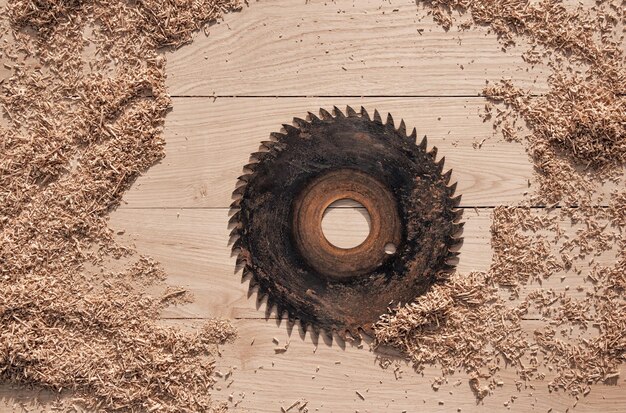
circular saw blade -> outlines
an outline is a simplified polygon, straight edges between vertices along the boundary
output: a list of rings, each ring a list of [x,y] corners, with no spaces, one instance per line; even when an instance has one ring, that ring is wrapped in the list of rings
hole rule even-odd
[[[250,279],[250,289],[258,288],[258,299],[267,298],[267,316],[275,306],[279,318],[287,317],[291,322],[299,321],[305,331],[310,326],[316,331],[336,332],[345,339],[347,334],[358,338],[362,332],[370,336],[374,323],[391,307],[410,302],[428,290],[441,274],[452,269],[451,258],[457,255],[452,249],[460,243],[460,196],[454,197],[456,184],[449,186],[450,171],[443,173],[444,158],[436,163],[436,147],[427,152],[426,138],[416,145],[416,129],[408,136],[403,120],[397,129],[390,114],[384,123],[376,110],[372,119],[362,107],[359,113],[348,107],[345,114],[335,107],[332,115],[321,108],[319,117],[309,113],[307,120],[294,118],[292,125],[283,125],[282,133],[271,133],[271,141],[261,143],[263,150],[252,154],[252,162],[244,167],[246,171],[234,193],[232,224],[235,241],[233,245],[245,277]],[[356,200],[366,208],[371,218],[370,234],[361,245],[346,249],[334,246],[322,235],[321,222],[324,211],[332,202],[344,198]]]

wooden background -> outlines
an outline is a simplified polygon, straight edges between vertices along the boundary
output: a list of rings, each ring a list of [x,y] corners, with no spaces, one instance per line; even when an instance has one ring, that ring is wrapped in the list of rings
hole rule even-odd
[[[504,385],[478,405],[469,387],[466,375],[459,373],[449,377],[449,382],[435,392],[430,385],[440,370],[431,367],[422,374],[415,373],[409,365],[399,360],[397,367],[381,368],[376,354],[367,349],[321,339],[317,344],[296,327],[291,333],[284,323],[264,319],[264,305],[257,310],[255,295],[248,297],[248,286],[236,272],[228,241],[228,208],[237,177],[260,142],[293,118],[324,108],[352,106],[392,113],[435,145],[453,172],[465,209],[465,242],[461,251],[459,271],[487,270],[491,259],[490,241],[491,208],[517,203],[533,190],[532,167],[521,145],[503,142],[478,115],[487,101],[479,95],[486,81],[513,78],[516,84],[542,94],[546,89],[545,67],[528,67],[520,56],[523,46],[503,52],[495,37],[485,29],[444,32],[409,0],[375,1],[313,1],[273,0],[254,3],[210,28],[210,35],[198,34],[192,44],[168,55],[168,83],[174,106],[166,121],[167,158],[144,175],[126,195],[124,204],[111,216],[111,227],[125,232],[141,253],[160,260],[169,274],[168,283],[185,287],[195,295],[194,303],[165,310],[164,322],[190,327],[210,317],[230,318],[239,330],[239,340],[223,348],[219,372],[234,371],[228,379],[219,378],[215,398],[228,401],[235,412],[279,412],[304,399],[310,412],[414,412],[533,411],[620,412],[626,410],[626,395],[622,379],[615,386],[597,385],[579,401],[560,392],[549,394],[546,381],[516,391],[514,369],[500,372]],[[347,207],[328,216],[333,235],[350,242],[367,232]],[[0,386],[0,413],[31,405],[33,393],[4,386]],[[567,283],[573,296],[583,277],[568,273]],[[273,339],[291,343],[285,353],[275,355]],[[542,323],[530,315],[523,325],[530,333]],[[558,275],[546,281],[542,287],[565,288]]]

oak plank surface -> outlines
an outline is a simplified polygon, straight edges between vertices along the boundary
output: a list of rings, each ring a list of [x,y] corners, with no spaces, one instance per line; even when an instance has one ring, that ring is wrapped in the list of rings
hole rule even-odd
[[[517,85],[539,93],[545,92],[548,71],[543,64],[533,68],[522,60],[525,39],[517,39],[521,45],[504,52],[496,37],[485,28],[477,28],[461,31],[455,27],[446,33],[414,0],[362,0],[310,1],[270,0],[251,4],[241,12],[224,16],[224,21],[209,28],[210,35],[198,34],[193,43],[168,56],[168,85],[173,96],[229,96],[234,95],[257,96],[268,95],[294,96],[431,95],[474,96],[481,92],[487,80],[496,81],[502,78],[514,78]],[[455,20],[462,21],[466,18],[455,15]]]
[[[394,365],[383,370],[374,354],[366,344],[362,350],[348,343],[343,348],[334,341],[330,344],[320,339],[316,345],[308,334],[302,339],[302,332],[296,328],[290,334],[284,322],[278,328],[274,320],[236,320],[239,338],[236,342],[223,348],[218,368],[222,373],[234,368],[232,377],[227,380],[220,380],[217,385],[221,389],[213,393],[216,398],[234,396],[230,406],[237,404],[236,412],[280,412],[281,407],[287,408],[297,400],[307,400],[309,411],[332,412],[458,412],[483,412],[489,410],[499,412],[547,412],[551,407],[553,412],[564,412],[569,408],[571,412],[622,412],[626,397],[623,381],[614,386],[594,385],[590,394],[576,402],[576,399],[561,392],[549,393],[547,387],[551,374],[546,370],[546,380],[526,382],[518,392],[514,384],[517,377],[514,368],[503,368],[495,376],[505,382],[481,403],[477,402],[468,384],[468,375],[460,371],[448,377],[448,382],[435,392],[431,387],[433,380],[441,375],[441,371],[434,367],[426,368],[423,374],[414,372],[411,366],[398,360],[400,371],[394,372]],[[530,334],[542,324],[537,321],[527,321],[523,323],[523,331]],[[284,354],[275,354],[274,348],[284,346],[288,341],[290,346]],[[364,401],[357,395],[357,391],[364,396]],[[510,410],[505,407],[504,402],[509,402]],[[274,337],[280,342],[277,346],[273,341]],[[518,398],[511,403],[511,396]]]
[[[580,413],[601,411],[609,413],[621,413],[626,402],[626,393],[623,381],[618,381],[617,385],[593,385],[590,394],[578,400],[561,392],[549,393],[546,386],[552,375],[546,370],[546,380],[525,382],[519,392],[514,384],[517,377],[514,368],[503,366],[495,377],[505,383],[481,402],[477,402],[468,385],[468,374],[456,371],[436,392],[430,387],[434,380],[442,374],[436,367],[427,367],[423,373],[417,373],[404,360],[394,359],[392,365],[384,370],[379,364],[382,359],[366,345],[360,349],[349,343],[341,344],[323,337],[315,340],[297,328],[289,330],[284,322],[277,326],[276,320],[237,319],[233,321],[239,336],[235,342],[220,347],[221,356],[217,360],[217,383],[211,393],[215,401],[227,401],[232,412],[275,413],[287,408],[297,401],[306,401],[309,411],[344,413],[349,412],[458,412],[482,412],[487,409],[497,412],[544,412],[563,413],[567,411]],[[6,385],[0,385],[0,413],[25,411],[20,408],[20,403],[26,404],[30,411],[43,411],[34,405],[34,397],[39,396],[44,403],[55,399],[51,393],[19,389]],[[194,329],[201,326],[202,320],[165,320],[166,324],[178,326],[185,329]],[[542,326],[540,322],[532,320],[523,322],[523,332],[530,334]],[[283,346],[289,342],[288,350],[280,355],[274,349]],[[363,395],[364,400],[358,396],[357,391]],[[512,403],[511,396],[517,397]],[[278,345],[272,341],[278,339]],[[510,408],[504,406],[507,401]],[[289,411],[298,411],[297,407]]]
[[[345,111],[346,104],[358,109],[362,106],[372,115],[376,108],[384,117],[391,112],[397,125],[403,118],[409,130],[416,128],[419,142],[426,134],[430,149],[435,145],[438,149],[438,159],[446,157],[445,168],[453,171],[451,182],[458,182],[457,194],[463,194],[461,206],[493,206],[505,204],[516,204],[532,195],[536,186],[533,175],[533,167],[527,155],[523,144],[504,141],[499,134],[494,134],[491,122],[483,122],[479,115],[487,102],[482,98],[219,98],[175,98],[173,111],[168,115],[165,127],[166,159],[149,169],[124,196],[123,208],[205,208],[228,207],[232,201],[231,196],[244,165],[249,162],[250,154],[259,150],[260,141],[268,140],[271,132],[279,131],[282,124],[291,123],[293,117],[306,117],[308,111],[317,113],[320,108],[332,109],[334,105]],[[616,185],[609,183],[598,190],[607,195]]]
[[[248,281],[242,282],[240,272],[235,271],[235,259],[231,254],[231,248],[229,244],[228,209],[119,209],[112,215],[110,225],[116,231],[125,230],[123,242],[133,242],[139,253],[151,256],[162,263],[168,275],[167,282],[187,289],[196,297],[193,303],[166,309],[162,315],[166,318],[201,318],[214,317],[237,318],[264,318],[265,304],[256,309],[256,293],[248,298]],[[489,209],[476,211],[466,209],[463,217],[465,224],[463,235],[464,239],[457,269],[461,273],[489,270],[492,254],[490,243],[491,215]],[[591,286],[585,279],[589,264],[585,262],[580,275],[573,272],[557,273],[540,284],[530,283],[522,292],[538,288],[552,288],[557,291],[568,291],[569,296],[582,298]],[[357,225],[362,220],[333,214],[328,217],[330,235],[348,243],[362,236],[363,230]],[[608,252],[594,260],[599,263],[608,265],[614,262],[614,252]],[[572,234],[575,229],[562,222],[564,232]],[[577,291],[576,286],[582,286],[586,291]],[[538,317],[531,313],[528,318]],[[565,275],[565,279],[561,280],[561,275]]]
[[[268,140],[270,132],[279,131],[283,123],[291,123],[292,117],[305,117],[308,111],[317,113],[320,107],[331,109],[334,104],[344,110],[347,104],[355,108],[364,106],[372,116],[376,108],[385,116],[388,111],[397,123],[404,119],[408,128],[416,127],[419,139],[427,135],[430,149],[433,145],[438,147],[438,157],[446,156],[446,169],[453,169],[452,182],[458,182],[457,193],[463,194],[462,206],[487,206],[515,203],[525,198],[532,178],[532,166],[521,144],[504,142],[499,135],[494,136],[491,123],[482,121],[478,114],[485,103],[485,99],[449,98],[294,98],[285,99],[263,98],[217,98],[177,98],[166,122],[166,158],[144,174],[124,196],[124,208],[165,207],[172,208],[189,207],[228,207],[232,201],[231,196],[244,165],[248,163],[250,154],[258,150],[261,141]],[[482,142],[480,149],[474,147]]]

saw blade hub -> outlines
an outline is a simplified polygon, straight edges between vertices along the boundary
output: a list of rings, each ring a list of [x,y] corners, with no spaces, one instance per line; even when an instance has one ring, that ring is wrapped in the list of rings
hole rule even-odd
[[[397,245],[401,242],[402,228],[396,199],[386,186],[373,176],[354,169],[343,168],[326,171],[309,183],[296,198],[293,205],[292,235],[300,253],[311,267],[321,276],[339,280],[367,274],[391,257],[384,251],[387,244]],[[340,248],[329,242],[322,232],[322,219],[325,211],[334,202],[343,199],[352,199],[365,207],[371,219],[370,232],[364,242],[352,248]]]

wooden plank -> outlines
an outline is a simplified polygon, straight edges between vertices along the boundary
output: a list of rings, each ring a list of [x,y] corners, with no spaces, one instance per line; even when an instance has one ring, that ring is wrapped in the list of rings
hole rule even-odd
[[[344,110],[347,104],[355,108],[363,106],[372,114],[376,108],[385,116],[387,112],[392,113],[397,123],[404,118],[408,128],[416,127],[419,139],[424,135],[428,136],[429,147],[438,146],[438,157],[446,156],[446,168],[453,169],[452,182],[458,182],[457,193],[462,194],[462,206],[489,206],[518,203],[534,191],[532,166],[522,144],[504,142],[500,135],[495,135],[490,122],[483,122],[478,115],[486,101],[481,98],[293,98],[286,99],[264,98],[176,98],[174,108],[165,121],[166,159],[146,172],[124,196],[124,207],[139,208],[165,207],[169,208],[228,207],[232,201],[231,196],[244,165],[248,163],[250,153],[258,151],[260,142],[268,139],[271,132],[280,130],[282,124],[291,122],[293,117],[305,117],[308,111],[317,112],[321,106],[330,110],[334,104]],[[600,190],[607,195],[616,185],[609,184]]]
[[[215,401],[226,401],[233,412],[269,413],[280,412],[299,400],[307,401],[308,412],[421,412],[482,412],[489,408],[495,411],[528,412],[564,412],[568,409],[578,413],[602,411],[608,413],[622,412],[626,399],[624,381],[620,379],[616,385],[595,385],[589,394],[578,401],[562,392],[549,393],[546,387],[552,373],[545,371],[547,378],[543,381],[528,381],[519,392],[514,384],[517,377],[514,368],[503,366],[495,377],[505,383],[479,404],[469,388],[467,373],[457,372],[436,392],[430,387],[434,379],[442,375],[437,367],[427,367],[423,373],[415,373],[409,364],[399,358],[385,370],[379,364],[378,354],[370,351],[367,343],[362,350],[347,342],[343,347],[337,342],[322,338],[316,341],[296,328],[289,330],[284,322],[278,326],[275,320],[240,319],[232,321],[238,330],[238,340],[220,348],[221,357],[217,359],[217,371],[224,375],[231,370],[229,377],[219,377],[211,393]],[[0,386],[0,413],[31,411],[45,411],[54,397],[52,393],[16,388],[5,384]],[[186,329],[199,328],[202,320],[166,320],[166,323]],[[538,320],[523,321],[523,330],[529,334],[543,325]],[[289,342],[287,352],[276,355],[274,337],[279,341],[279,347]],[[44,408],[37,408],[34,399],[37,395],[44,404]],[[297,406],[289,412],[299,412]],[[503,405],[509,401],[509,410]],[[358,396],[357,391],[363,395],[364,400]],[[22,402],[28,410],[21,409]],[[511,396],[518,397],[512,403]],[[626,370],[621,368],[622,376]]]
[[[220,98],[215,101],[208,98],[174,98],[174,109],[167,117],[165,134],[167,155],[162,163],[151,168],[124,196],[125,207],[139,208],[148,207],[227,207],[231,202],[231,195],[243,166],[249,161],[249,154],[258,150],[260,142],[268,139],[271,132],[278,131],[283,123],[290,123],[293,117],[305,117],[308,111],[317,112],[321,106],[330,110],[334,104],[343,109],[348,105],[358,108],[362,105],[372,114],[376,108],[383,114],[392,113],[397,122],[404,118],[408,128],[416,127],[420,138],[424,135],[428,136],[429,146],[437,145],[439,157],[446,156],[446,167],[453,170],[452,182],[458,181],[457,193],[463,194],[462,206],[486,206],[515,203],[523,199],[529,190],[528,180],[532,178],[532,166],[521,144],[503,142],[499,136],[494,136],[492,126],[477,115],[486,102],[482,99],[452,98],[296,98],[290,99],[254,98]],[[485,140],[480,149],[475,149],[474,144]]]
[[[12,385],[7,383],[0,383],[0,413],[48,412],[52,411],[50,408],[55,400],[59,397],[55,392],[38,389],[31,389],[16,385]]]
[[[193,43],[168,56],[168,85],[173,95],[213,96],[250,95],[313,96],[327,95],[338,96],[459,95],[474,96],[482,91],[486,80],[496,81],[502,78],[514,78],[517,85],[539,93],[546,91],[546,77],[549,72],[543,64],[532,68],[521,59],[525,41],[519,38],[520,46],[504,52],[495,35],[482,27],[459,32],[456,27],[447,32],[433,22],[431,17],[413,0],[393,0],[382,2],[375,0],[336,0],[332,2],[317,0],[296,2],[289,0],[271,0],[252,4],[241,12],[226,15],[223,22],[210,28],[210,35],[198,34]]]
[[[334,342],[330,345],[322,340],[315,344],[307,333],[303,340],[300,330],[294,329],[290,335],[284,323],[278,327],[274,320],[235,320],[239,336],[236,342],[223,348],[218,369],[223,372],[234,369],[233,376],[225,380],[219,379],[217,385],[221,390],[212,393],[217,400],[228,400],[229,395],[233,396],[232,406],[237,402],[239,412],[280,412],[281,407],[287,408],[298,400],[307,400],[309,411],[332,412],[458,412],[484,412],[487,408],[496,411],[509,411],[503,404],[509,402],[510,412],[549,412],[563,412],[567,410],[578,412],[622,412],[626,399],[625,387],[622,379],[615,386],[593,385],[591,393],[576,403],[576,399],[561,392],[548,393],[547,386],[551,374],[546,370],[547,380],[527,382],[536,388],[525,387],[518,392],[514,383],[517,378],[514,368],[503,367],[496,377],[506,383],[481,403],[477,402],[468,384],[468,375],[460,371],[448,378],[449,382],[436,391],[431,388],[432,381],[442,373],[435,367],[427,368],[423,374],[415,373],[407,363],[399,361],[402,373],[394,372],[394,365],[385,370],[380,367],[375,353],[347,344],[343,349]],[[288,350],[283,354],[275,354],[273,338],[278,339],[280,347],[289,341]],[[526,321],[523,325],[525,331],[530,334],[542,324],[537,321]],[[363,395],[364,400],[357,395],[357,391]],[[511,403],[511,396],[518,398]]]
[[[229,243],[228,209],[191,209],[181,210],[159,209],[119,209],[111,216],[111,227],[116,231],[125,229],[124,240],[133,242],[140,253],[151,256],[162,263],[168,275],[168,282],[188,289],[196,297],[193,303],[167,309],[162,316],[166,318],[200,318],[213,317],[236,318],[264,318],[265,304],[260,310],[256,308],[256,294],[248,298],[248,281],[242,283],[240,274],[235,272],[235,260],[232,256]],[[464,238],[458,269],[462,273],[477,270],[487,270],[491,264],[490,231],[491,219],[489,210],[474,211],[466,210],[464,216],[465,223]],[[567,277],[562,281],[559,273],[542,282],[541,286],[534,283],[527,286],[525,291],[542,287],[564,292],[567,287],[569,296],[583,298],[586,291],[577,291],[577,285],[589,289],[591,285],[584,281],[586,265],[581,276],[571,272],[563,273]],[[329,228],[333,237],[341,237],[347,242],[362,235],[361,229],[341,215],[332,214]],[[596,258],[596,262],[608,265],[614,262],[614,255],[610,253]],[[563,228],[568,232],[573,231],[564,221]],[[537,317],[530,313],[529,318]]]

